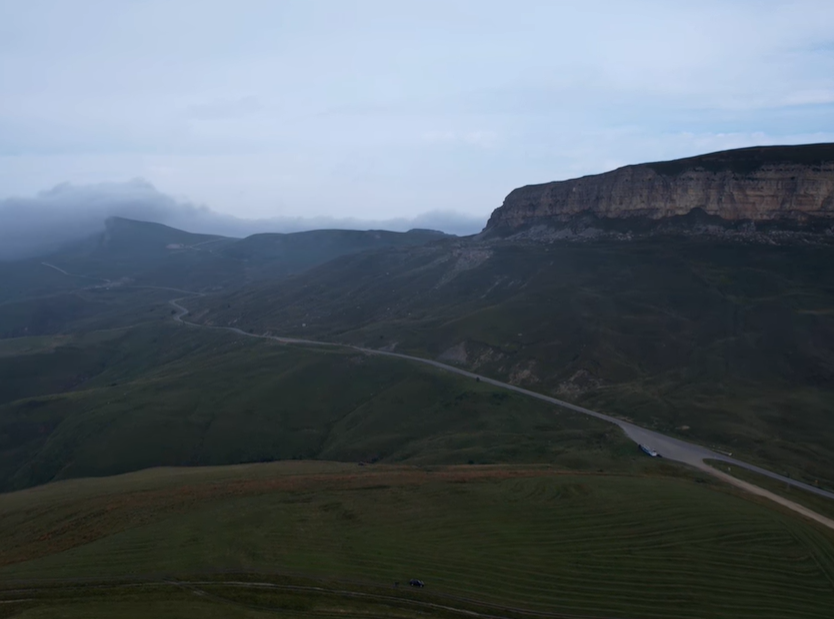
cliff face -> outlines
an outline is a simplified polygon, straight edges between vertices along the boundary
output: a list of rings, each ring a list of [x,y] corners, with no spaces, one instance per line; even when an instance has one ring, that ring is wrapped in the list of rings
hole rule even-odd
[[[821,230],[834,227],[834,143],[788,147],[761,147],[728,151],[674,161],[628,166],[607,173],[570,180],[523,187],[510,192],[502,206],[494,211],[486,229],[510,231],[537,225],[560,230],[580,226],[602,229],[613,227],[622,232],[634,228],[643,231],[690,226],[695,221],[714,227],[732,228],[744,224],[772,229]]]

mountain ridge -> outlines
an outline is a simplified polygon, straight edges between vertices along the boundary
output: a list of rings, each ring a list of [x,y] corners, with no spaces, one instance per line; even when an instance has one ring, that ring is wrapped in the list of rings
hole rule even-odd
[[[559,238],[598,236],[603,233],[612,236],[644,235],[682,231],[691,234],[715,234],[763,232],[805,232],[834,234],[834,144],[757,147],[716,152],[677,160],[630,165],[608,172],[579,178],[525,186],[513,190],[492,214],[485,229],[487,233],[509,234],[535,226],[543,226],[562,234]]]
[[[234,289],[247,283],[278,280],[346,255],[392,247],[412,247],[457,238],[438,231],[415,229],[405,232],[378,230],[319,230],[289,233],[260,233],[242,238],[192,233],[163,224],[112,216],[106,220],[103,231],[66,245],[53,253],[12,261],[0,261],[0,303],[16,302],[68,292],[93,285],[112,287],[134,285],[171,287],[192,290]],[[15,320],[15,327],[4,326],[3,310],[0,306],[0,338],[19,333],[30,323]]]

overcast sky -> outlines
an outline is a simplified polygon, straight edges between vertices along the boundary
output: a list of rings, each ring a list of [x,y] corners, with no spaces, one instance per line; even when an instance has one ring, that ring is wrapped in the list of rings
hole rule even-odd
[[[484,219],[515,186],[604,171],[620,165],[755,144],[834,141],[834,3],[830,0],[577,1],[289,0],[248,1],[0,0],[0,198],[31,196],[58,183],[114,183],[142,177],[166,194],[242,218],[301,217],[354,217],[373,221],[447,210]]]

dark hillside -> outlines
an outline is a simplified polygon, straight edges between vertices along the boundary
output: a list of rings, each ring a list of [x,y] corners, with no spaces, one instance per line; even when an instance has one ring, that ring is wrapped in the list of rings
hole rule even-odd
[[[357,255],[319,267],[280,286],[254,286],[226,296],[208,297],[191,302],[197,319],[207,324],[231,325],[260,332],[343,341],[374,347],[385,347],[451,362],[632,419],[665,432],[691,438],[771,464],[800,466],[807,478],[834,484],[834,301],[834,250],[824,246],[771,247],[689,241],[670,243],[657,240],[636,243],[455,245]]]
[[[218,253],[245,263],[248,277],[255,279],[268,278],[293,274],[342,256],[369,250],[390,247],[404,247],[420,245],[450,237],[442,233],[428,230],[413,230],[403,233],[380,230],[361,231],[347,230],[318,230],[288,234],[256,234],[220,248]]]
[[[224,333],[195,329],[169,323],[52,341],[14,342],[21,353],[4,355],[0,341],[0,374],[14,380],[0,387],[0,491],[40,484],[61,478],[110,475],[157,466],[212,465],[292,459],[434,463],[548,462],[579,470],[629,470],[655,464],[635,458],[634,446],[615,427],[473,381],[404,362],[375,358],[351,352],[301,349]]]
[[[0,303],[96,286],[144,285],[199,290],[237,287],[248,281],[279,279],[345,255],[378,248],[415,246],[450,237],[442,233],[426,230],[413,230],[405,233],[377,231],[323,230],[289,234],[261,234],[242,239],[188,233],[160,224],[113,218],[107,221],[106,231],[41,259],[0,263]]]

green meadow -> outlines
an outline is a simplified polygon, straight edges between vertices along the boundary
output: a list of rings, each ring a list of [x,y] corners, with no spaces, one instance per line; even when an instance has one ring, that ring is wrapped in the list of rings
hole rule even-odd
[[[834,535],[771,507],[741,497],[714,482],[681,471],[679,476],[579,474],[541,466],[481,466],[425,467],[291,462],[194,469],[155,469],[117,477],[65,481],[4,495],[0,504],[0,585],[5,617],[126,615],[169,603],[173,617],[178,603],[189,617],[205,606],[206,616],[264,616],[333,614],[387,616],[378,605],[392,604],[391,614],[454,615],[466,610],[496,616],[530,615],[608,617],[830,617],[834,592]],[[418,591],[405,585],[410,578],[423,579],[427,587]]]

